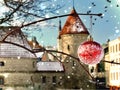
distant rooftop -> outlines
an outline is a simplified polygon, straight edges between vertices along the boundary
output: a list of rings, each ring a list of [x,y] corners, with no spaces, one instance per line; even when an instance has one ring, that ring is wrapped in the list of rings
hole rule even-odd
[[[31,50],[32,50],[32,49],[27,40],[27,39],[21,30],[20,27],[14,26],[9,26],[11,27],[7,26],[6,27],[0,26],[0,40],[1,42],[4,38],[4,42],[5,41],[7,42],[0,43],[0,57],[21,57],[30,58],[34,58],[36,57],[35,54],[34,54],[27,50],[21,47],[17,46],[18,45],[20,45],[25,47]],[[15,45],[16,43],[17,45]],[[13,31],[15,32],[12,32]]]

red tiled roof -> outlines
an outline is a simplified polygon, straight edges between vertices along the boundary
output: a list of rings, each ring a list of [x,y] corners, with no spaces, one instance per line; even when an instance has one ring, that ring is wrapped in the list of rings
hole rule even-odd
[[[87,29],[78,15],[75,10],[76,9],[73,9],[70,14],[74,14],[69,16],[68,17],[64,26],[60,33],[60,35],[67,34],[79,34],[80,33],[89,34],[88,30]]]
[[[33,48],[35,49],[39,49],[44,48],[42,46],[37,43],[33,41],[28,41],[29,45]]]
[[[43,56],[42,57],[42,61],[49,61],[49,57],[47,52],[44,52]]]

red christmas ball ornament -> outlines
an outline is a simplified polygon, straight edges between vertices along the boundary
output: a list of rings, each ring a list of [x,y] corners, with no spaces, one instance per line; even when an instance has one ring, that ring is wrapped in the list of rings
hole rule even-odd
[[[81,62],[82,62],[89,65],[91,64],[95,64],[99,63],[102,59],[104,55],[104,52],[102,46],[98,43],[94,41],[86,41],[84,42],[79,46],[78,51],[78,56]]]

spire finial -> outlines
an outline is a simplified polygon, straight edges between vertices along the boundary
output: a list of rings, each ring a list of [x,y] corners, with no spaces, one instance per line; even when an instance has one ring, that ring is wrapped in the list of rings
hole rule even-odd
[[[75,9],[74,6],[74,0],[73,1],[73,9]]]
[[[59,17],[59,31],[61,31],[61,21]]]

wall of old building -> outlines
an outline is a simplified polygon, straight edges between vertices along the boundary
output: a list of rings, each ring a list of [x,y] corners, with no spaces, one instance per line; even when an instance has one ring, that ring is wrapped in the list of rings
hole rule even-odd
[[[61,48],[62,50],[61,51],[66,53],[69,54],[73,55],[73,56],[77,57],[77,50],[79,46],[82,42],[87,40],[88,34],[66,34],[61,36],[61,41],[62,41],[60,46],[63,48]],[[64,58],[67,56],[63,56]]]
[[[53,86],[55,90],[55,88],[59,88],[62,87],[62,84],[63,74],[64,76],[63,72],[56,71],[50,72],[51,71],[47,72],[49,71],[42,72],[37,70],[36,65],[36,59],[24,58],[0,58],[0,86],[2,89],[3,90],[53,90],[53,88]],[[43,83],[43,77],[45,77],[45,81]],[[54,82],[53,80],[54,77]]]
[[[64,86],[64,88],[68,89],[72,88],[73,89],[77,88],[75,89],[82,89],[82,90],[86,89],[90,89],[90,88],[94,90],[95,88],[95,84],[90,83],[89,80],[91,80],[90,76],[88,74],[85,70],[84,67],[89,71],[88,68],[88,66],[82,63],[78,60],[72,58],[68,56],[62,54],[62,58],[61,59],[63,62],[65,69],[65,74],[64,78],[66,79],[63,80]],[[61,48],[61,51],[71,55],[77,58],[78,57],[77,54],[77,50],[79,46],[82,42],[86,41],[88,37],[88,34],[64,34],[66,35],[61,35],[60,41],[59,44],[60,47],[58,47],[60,51]],[[67,83],[68,82],[70,83]]]
[[[111,63],[110,64],[106,66],[107,71],[108,69],[108,75],[110,75],[106,77],[108,80],[107,85],[113,87],[111,86],[119,87],[120,89],[120,77],[119,79],[120,72],[120,68],[119,64],[115,64]],[[106,57],[105,59],[107,60],[108,59],[108,61],[119,63],[120,63],[120,37],[117,38],[113,40],[109,41],[108,46],[109,51],[107,56]],[[107,57],[108,55],[110,57],[108,58]]]

